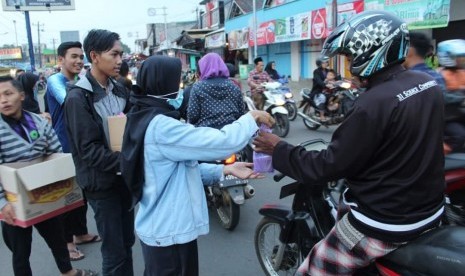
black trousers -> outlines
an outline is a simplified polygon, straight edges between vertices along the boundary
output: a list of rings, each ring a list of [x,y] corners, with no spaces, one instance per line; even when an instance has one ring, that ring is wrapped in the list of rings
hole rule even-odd
[[[158,247],[146,245],[141,241],[142,250],[144,259],[145,267],[144,276],[199,276],[197,239],[185,244],[180,244],[164,247]]]
[[[78,236],[88,234],[87,224],[87,220],[86,216],[88,207],[87,205],[87,201],[84,197],[84,205],[63,214],[63,222],[65,237],[67,243],[73,243],[73,236]]]
[[[127,189],[122,189],[115,192],[110,192],[103,198],[98,199],[87,197],[89,203],[94,212],[94,216],[99,234],[102,239],[101,247],[102,259],[102,276],[133,276],[133,270],[132,247],[135,241],[134,226],[134,210],[129,210],[131,206],[131,198]]]
[[[31,253],[32,233],[32,227],[25,228],[9,225],[2,221],[2,234],[6,245],[13,254],[12,262],[14,274],[17,276],[33,276],[30,265],[29,258]],[[61,273],[65,273],[71,270],[72,268],[69,257],[69,254],[64,236],[64,234],[61,217],[55,217],[36,224],[34,226],[43,238],[51,250],[58,268]]]

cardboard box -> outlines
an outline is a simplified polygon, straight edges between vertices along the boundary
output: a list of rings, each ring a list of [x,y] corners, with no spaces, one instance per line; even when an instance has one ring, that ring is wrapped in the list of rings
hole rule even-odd
[[[23,227],[27,227],[50,218],[56,216],[83,205],[83,195],[75,180],[75,169],[73,160],[71,154],[57,153],[46,157],[40,158],[27,162],[5,163],[0,165],[0,183],[2,183],[7,199],[13,206],[17,215],[16,225]]]
[[[107,118],[108,120],[109,137],[110,143],[110,148],[114,151],[121,151],[123,139],[124,131],[127,119],[126,116],[122,115],[117,115],[119,116],[110,116]]]

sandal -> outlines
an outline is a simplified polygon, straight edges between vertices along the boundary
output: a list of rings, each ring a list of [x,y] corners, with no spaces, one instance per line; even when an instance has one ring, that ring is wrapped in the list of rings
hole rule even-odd
[[[76,246],[76,249],[68,249],[70,256],[70,261],[77,261],[81,260],[85,258],[85,256]],[[72,255],[75,254],[74,256]]]
[[[94,276],[98,275],[98,273],[91,270],[85,269],[76,269],[76,274],[73,276]]]
[[[76,245],[80,245],[87,244],[97,242],[103,241],[102,240],[99,235],[94,235],[90,240],[78,242],[75,242]]]

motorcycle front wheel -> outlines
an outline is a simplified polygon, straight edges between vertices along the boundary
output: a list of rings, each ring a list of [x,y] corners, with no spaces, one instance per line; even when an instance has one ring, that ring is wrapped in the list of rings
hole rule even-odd
[[[303,118],[303,122],[306,127],[311,130],[317,130],[320,126],[321,125],[312,122]],[[313,107],[310,105],[308,104],[304,107],[303,112],[304,114],[309,117],[314,117],[315,111]]]
[[[296,119],[297,115],[297,106],[295,102],[287,102],[285,105],[285,107],[288,111],[288,116],[290,121],[292,121]]]
[[[281,231],[281,227],[278,221],[268,217],[264,217],[259,223],[256,228],[254,241],[255,249],[260,264],[266,275],[270,276],[285,275],[294,275],[303,260],[300,251],[299,245],[295,243],[287,244],[283,244],[279,239]]]
[[[289,132],[290,127],[290,123],[289,118],[287,114],[275,113],[273,116],[275,120],[275,124],[272,131],[273,131],[273,133],[280,137],[286,137]]]
[[[218,203],[216,209],[222,227],[230,231],[234,230],[234,229],[238,224],[240,216],[240,206],[233,201],[227,190],[222,190],[220,195],[217,197]]]

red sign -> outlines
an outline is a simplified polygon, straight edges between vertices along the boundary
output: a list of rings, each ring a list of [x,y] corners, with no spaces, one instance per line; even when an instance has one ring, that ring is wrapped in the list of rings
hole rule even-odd
[[[256,36],[257,45],[263,45],[270,44],[275,42],[275,22],[274,20],[272,21],[268,21],[260,24],[257,29]],[[250,36],[249,42],[249,46],[254,46],[254,43],[253,36]]]
[[[338,5],[338,24],[341,24],[349,19],[356,14],[361,13],[364,9],[364,0],[359,0],[352,2]]]
[[[326,19],[326,9],[325,8],[321,9],[312,11],[312,15],[311,20],[312,20],[311,27],[311,38],[314,39],[321,39],[326,37],[328,32],[327,28]]]
[[[0,60],[18,59],[22,59],[22,53],[21,48],[1,48],[0,51]]]

